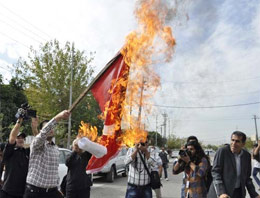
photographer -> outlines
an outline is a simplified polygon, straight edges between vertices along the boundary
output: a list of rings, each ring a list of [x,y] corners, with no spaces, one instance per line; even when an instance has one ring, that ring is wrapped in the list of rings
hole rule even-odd
[[[28,115],[26,109],[20,108],[17,113],[16,116],[18,119],[14,127],[11,131],[8,142],[5,147],[3,154],[3,162],[5,165],[5,170],[4,181],[2,189],[0,193],[0,198],[22,198],[24,193],[27,173],[28,172],[29,156],[30,151],[29,148],[24,148],[25,137],[26,137],[25,133],[19,132],[22,123],[24,119],[28,119]],[[37,120],[34,118],[32,118],[32,131],[37,132]]]
[[[125,159],[125,165],[129,165],[128,182],[126,196],[124,197],[129,198],[140,198],[138,197],[147,198],[152,198],[152,189],[150,183],[150,178],[146,170],[141,158],[142,157],[149,170],[150,168],[150,163],[151,165],[152,161],[150,158],[150,153],[148,150],[148,143],[147,141],[145,142],[141,142],[136,144],[134,148],[129,148],[127,155]]]
[[[173,169],[173,174],[179,174],[180,172],[184,172],[183,182],[181,194],[181,198],[192,197],[202,198],[206,198],[207,196],[207,191],[205,179],[206,172],[208,168],[209,164],[209,160],[207,156],[205,154],[199,143],[195,141],[190,141],[185,145],[185,149],[181,150],[180,150],[179,154],[180,156],[177,162],[174,164]]]

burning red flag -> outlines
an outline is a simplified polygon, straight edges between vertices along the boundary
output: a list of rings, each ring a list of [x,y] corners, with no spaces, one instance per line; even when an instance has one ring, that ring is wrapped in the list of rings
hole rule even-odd
[[[92,92],[99,105],[104,117],[104,125],[103,134],[100,143],[107,147],[107,154],[101,158],[97,158],[93,156],[90,160],[87,167],[87,172],[91,173],[95,172],[99,170],[112,158],[116,155],[121,144],[120,140],[118,138],[121,133],[121,123],[123,103],[125,99],[126,90],[128,78],[129,71],[129,67],[124,61],[123,57],[121,53],[120,53],[112,59],[107,65],[105,70],[94,84],[91,89]]]

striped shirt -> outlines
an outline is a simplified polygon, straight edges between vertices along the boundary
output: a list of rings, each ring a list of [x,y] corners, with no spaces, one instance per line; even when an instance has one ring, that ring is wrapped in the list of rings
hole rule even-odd
[[[140,157],[140,156],[138,152],[135,160],[133,160],[131,156],[135,149],[136,148],[129,148],[125,160],[125,164],[128,165],[129,165],[128,182],[130,184],[136,185],[139,186],[144,186],[150,184],[150,178],[146,170]],[[150,171],[151,171],[150,168],[152,161],[150,157],[147,161],[147,159],[144,154],[140,152],[144,159],[149,170]]]
[[[29,162],[29,168],[26,182],[32,185],[43,188],[50,188],[57,187],[59,183],[58,169],[59,163],[59,151],[57,146],[52,142],[47,141],[47,136],[55,126],[58,123],[53,119],[48,122],[32,142],[30,148],[31,150]]]

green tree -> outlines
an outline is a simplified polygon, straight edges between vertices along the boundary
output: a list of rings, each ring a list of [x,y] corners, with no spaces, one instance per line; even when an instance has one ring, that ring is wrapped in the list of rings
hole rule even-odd
[[[93,52],[86,56],[83,51],[78,50],[74,50],[70,43],[68,41],[62,48],[58,41],[54,40],[42,45],[38,51],[31,49],[27,60],[21,59],[21,57],[16,65],[16,78],[20,79],[24,82],[26,94],[29,102],[32,107],[37,110],[40,120],[49,119],[59,112],[69,107],[69,96],[72,59],[73,61],[73,78],[72,82],[73,92],[72,101],[74,101],[87,86],[92,79],[92,75],[94,71],[91,63],[94,58]],[[82,120],[98,127],[98,128],[101,133],[102,121],[97,118],[100,113],[98,106],[90,93],[89,93],[72,113],[72,131],[74,135],[77,133],[81,120]],[[66,131],[68,130],[62,130],[65,132],[59,137],[63,138],[67,136]],[[67,128],[66,122],[63,122],[65,128]]]
[[[185,145],[186,141],[186,140],[185,138],[181,138],[177,137],[174,135],[173,135],[169,137],[167,141],[167,147],[170,149],[180,149],[181,147],[181,146]]]
[[[150,137],[148,137],[151,142],[149,143],[152,145],[156,145],[156,133],[157,135],[157,146],[160,147],[165,146],[163,145],[167,142],[166,141],[158,132],[152,131],[150,132],[148,132],[148,136]]]
[[[14,78],[12,78],[9,84],[3,84],[2,80],[0,80],[0,126],[0,141],[6,140],[16,120],[15,115],[17,111],[17,110],[23,103],[27,102],[27,99],[23,89],[22,82]],[[24,131],[27,135],[31,133],[30,124],[26,122],[25,122],[23,127]]]

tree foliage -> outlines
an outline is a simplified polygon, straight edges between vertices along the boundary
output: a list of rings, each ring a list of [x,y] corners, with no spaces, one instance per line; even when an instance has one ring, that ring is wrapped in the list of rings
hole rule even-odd
[[[13,78],[12,78],[9,84],[3,84],[3,80],[0,80],[0,131],[1,129],[0,140],[2,141],[7,139],[10,132],[13,126],[16,121],[15,115],[17,111],[17,110],[23,103],[27,102],[27,99],[25,94],[24,93],[22,82],[17,79]],[[29,134],[31,130],[29,124],[25,122],[24,127],[23,126],[25,134]]]
[[[160,147],[164,146],[166,142],[166,139],[161,136],[158,132],[152,131],[148,133],[148,137],[150,141],[151,142],[148,144],[153,145]],[[157,140],[157,145],[156,142],[156,138]]]
[[[49,119],[61,111],[69,108],[69,99],[71,76],[71,65],[73,65],[72,71],[73,75],[72,86],[73,93],[72,97],[72,101],[75,101],[76,99],[88,85],[92,79],[92,75],[94,71],[91,63],[94,58],[93,52],[86,56],[83,51],[78,50],[74,50],[70,43],[68,41],[62,48],[58,41],[54,40],[42,45],[38,51],[31,49],[27,60],[23,59],[19,59],[18,63],[15,65],[16,69],[16,77],[24,83],[26,95],[31,106],[36,109],[40,120]],[[98,106],[90,92],[72,113],[72,132],[76,135],[81,120],[82,120],[98,127],[100,132],[103,123],[97,117],[100,113]],[[66,133],[60,136],[62,137],[66,137]],[[67,127],[64,121],[65,126]]]

